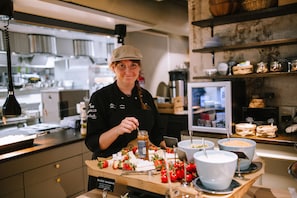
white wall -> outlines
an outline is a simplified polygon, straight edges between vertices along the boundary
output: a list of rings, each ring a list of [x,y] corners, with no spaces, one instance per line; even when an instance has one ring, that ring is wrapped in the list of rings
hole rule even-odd
[[[144,57],[142,63],[142,69],[144,74],[145,80],[145,87],[154,97],[156,94],[158,85],[160,82],[164,82],[168,85],[169,77],[169,71],[176,69],[177,65],[180,65],[187,61],[188,61],[188,37],[166,35],[166,34],[147,32],[131,32],[133,33],[128,33],[125,39],[125,44],[133,45],[138,48],[142,51]]]

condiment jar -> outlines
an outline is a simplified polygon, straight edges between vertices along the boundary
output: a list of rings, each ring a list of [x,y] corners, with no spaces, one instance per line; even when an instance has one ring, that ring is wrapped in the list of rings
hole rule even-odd
[[[282,64],[281,63],[277,61],[274,61],[270,63],[270,71],[275,72],[282,71]]]
[[[293,71],[297,71],[297,59],[296,59],[292,61],[290,66],[291,66],[290,70]]]
[[[257,63],[256,73],[264,73],[268,72],[268,70],[267,63],[262,62],[258,62],[260,63]]]
[[[147,160],[149,159],[149,139],[148,132],[145,130],[139,130],[138,133],[138,138],[137,136],[138,144],[138,157],[142,159]]]

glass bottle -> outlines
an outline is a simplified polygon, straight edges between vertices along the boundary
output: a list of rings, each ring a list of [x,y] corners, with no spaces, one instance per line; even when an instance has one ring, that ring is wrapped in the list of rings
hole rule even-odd
[[[149,139],[148,132],[144,130],[139,130],[138,133],[137,141],[138,143],[138,157],[142,159],[147,160],[149,159]]]

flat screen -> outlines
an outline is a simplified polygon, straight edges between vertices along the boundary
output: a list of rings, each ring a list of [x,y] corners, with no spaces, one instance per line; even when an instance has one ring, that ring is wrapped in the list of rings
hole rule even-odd
[[[203,132],[231,134],[232,132],[232,107],[231,82],[227,81],[218,81],[216,82],[190,82],[187,84],[188,96],[188,121],[189,131],[194,131]]]

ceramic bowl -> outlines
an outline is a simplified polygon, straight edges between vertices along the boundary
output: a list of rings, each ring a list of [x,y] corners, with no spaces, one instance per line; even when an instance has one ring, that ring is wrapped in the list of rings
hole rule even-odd
[[[203,149],[202,144],[202,140],[200,139],[192,139],[192,145],[190,140],[183,140],[179,142],[178,143],[178,148],[186,153],[187,161],[190,162],[194,162],[194,158],[193,157],[194,153],[199,151]],[[207,146],[205,147],[207,150],[211,150],[214,149],[214,145],[215,145],[212,141],[204,140],[204,144]]]
[[[214,190],[224,190],[229,187],[231,183],[236,170],[238,156],[232,152],[220,150],[206,150],[207,156],[205,155],[203,151],[196,152],[193,157],[195,161],[197,172],[202,183],[207,189]]]
[[[212,69],[204,69],[204,72],[206,76],[212,76],[216,75],[217,71],[218,70],[214,68]]]
[[[230,138],[230,140],[227,138],[222,139],[218,140],[218,145],[220,150],[231,151],[238,152],[242,152],[246,155],[248,159],[240,158],[240,170],[244,170],[248,169],[253,159],[255,153],[256,143],[255,141],[250,139],[244,138]]]

